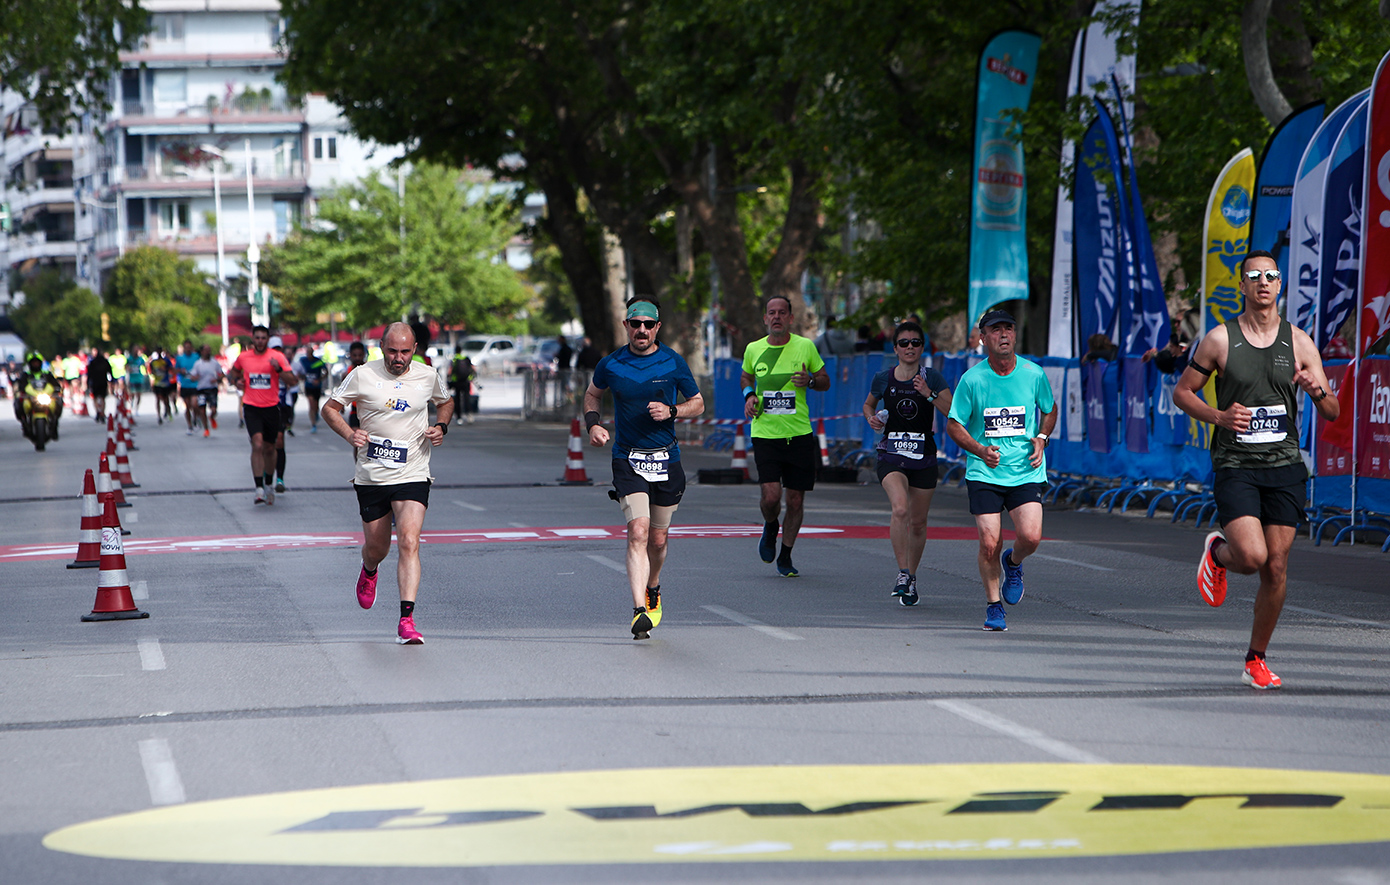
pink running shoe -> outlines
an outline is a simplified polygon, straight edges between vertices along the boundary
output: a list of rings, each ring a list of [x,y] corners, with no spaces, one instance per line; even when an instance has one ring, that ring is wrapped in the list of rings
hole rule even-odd
[[[408,616],[400,619],[398,630],[398,636],[397,640],[398,644],[407,645],[418,645],[423,644],[423,637],[415,627],[413,620],[413,616]]]
[[[362,609],[371,609],[375,600],[378,574],[368,575],[363,565],[356,586],[357,599]]]

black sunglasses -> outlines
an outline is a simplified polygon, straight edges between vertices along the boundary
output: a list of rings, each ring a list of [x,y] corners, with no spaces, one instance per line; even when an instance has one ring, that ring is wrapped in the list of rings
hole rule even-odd
[[[1245,279],[1253,282],[1258,281],[1263,272],[1266,281],[1271,283],[1280,280],[1281,276],[1281,272],[1276,269],[1264,270],[1266,271],[1252,270],[1245,271],[1243,275]]]
[[[897,339],[895,342],[896,346],[904,348],[915,347],[920,347],[924,345],[924,339],[920,338],[914,338],[908,339]]]
[[[654,329],[660,322],[656,320],[627,320],[627,324],[634,329],[640,328],[647,329]]]

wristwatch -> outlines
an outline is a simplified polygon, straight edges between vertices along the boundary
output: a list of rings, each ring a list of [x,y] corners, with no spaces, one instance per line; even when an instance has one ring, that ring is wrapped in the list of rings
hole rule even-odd
[[[1049,441],[1049,436],[1045,433],[1039,433],[1035,435],[1035,438],[1040,439],[1044,442],[1044,446],[1046,447]]]
[[[433,426],[440,428],[443,434],[447,435],[449,428],[447,422],[437,422]]]

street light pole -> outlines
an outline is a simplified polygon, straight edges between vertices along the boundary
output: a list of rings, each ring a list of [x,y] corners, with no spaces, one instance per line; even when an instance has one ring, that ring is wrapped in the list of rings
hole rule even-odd
[[[222,346],[225,350],[229,343],[229,316],[226,286],[224,255],[223,223],[220,188],[220,175],[218,166],[222,160],[219,156],[213,163],[214,205],[217,257],[218,297],[220,310]]]
[[[258,273],[259,249],[256,240],[254,217],[254,196],[252,178],[253,164],[251,150],[251,142],[248,137],[245,141],[246,187],[248,208],[249,243],[247,253],[250,274],[248,290],[248,298],[254,306],[259,290]],[[269,325],[269,310],[267,304],[263,321],[263,325]]]

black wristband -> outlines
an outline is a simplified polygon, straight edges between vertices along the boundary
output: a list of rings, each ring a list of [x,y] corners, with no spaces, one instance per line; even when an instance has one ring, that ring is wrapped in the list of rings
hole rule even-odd
[[[437,422],[434,426],[441,429],[442,433],[446,435],[449,429],[447,422]]]
[[[1320,386],[1318,389],[1318,393],[1310,395],[1310,397],[1314,403],[1319,403],[1329,395],[1328,391]]]
[[[591,410],[585,413],[584,418],[586,430],[592,430],[593,427],[601,424],[601,417],[599,412]]]

